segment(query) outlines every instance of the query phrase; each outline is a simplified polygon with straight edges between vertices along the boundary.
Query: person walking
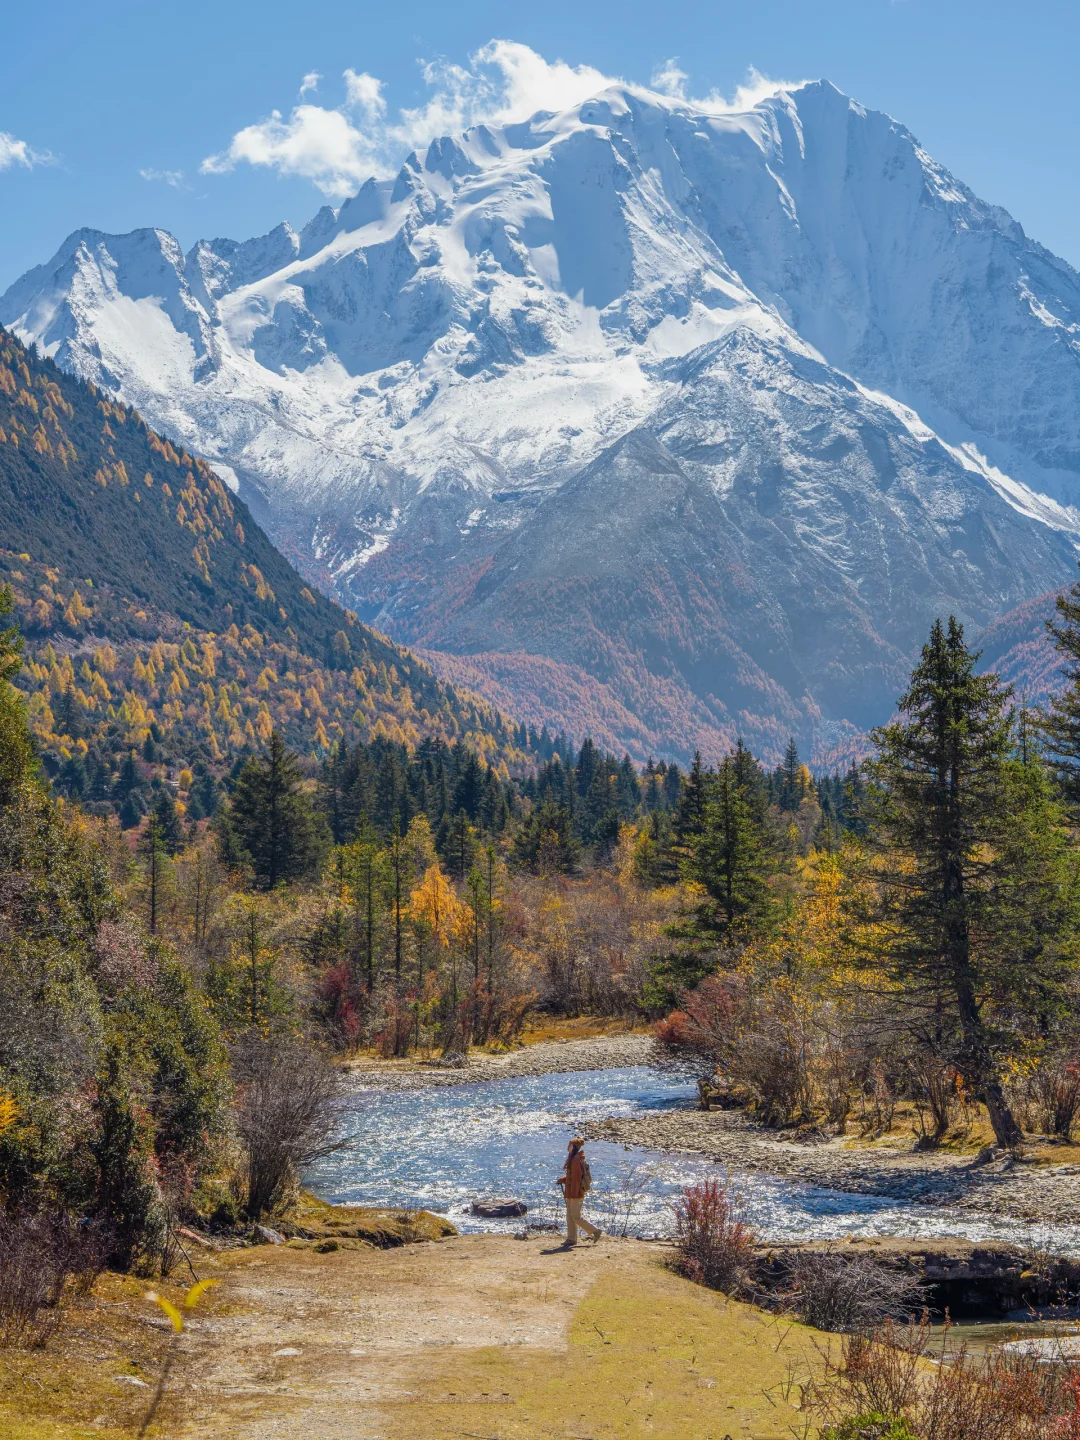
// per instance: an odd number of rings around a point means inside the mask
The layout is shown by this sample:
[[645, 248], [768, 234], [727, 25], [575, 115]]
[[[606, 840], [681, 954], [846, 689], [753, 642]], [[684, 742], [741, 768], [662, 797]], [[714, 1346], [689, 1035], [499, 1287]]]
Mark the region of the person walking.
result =
[[566, 1206], [567, 1220], [567, 1238], [565, 1243], [568, 1248], [577, 1244], [579, 1226], [584, 1229], [595, 1243], [601, 1238], [602, 1231], [583, 1218], [581, 1213], [583, 1200], [591, 1185], [591, 1173], [584, 1152], [584, 1142], [582, 1138], [575, 1137], [570, 1141], [562, 1175], [555, 1182], [562, 1187]]

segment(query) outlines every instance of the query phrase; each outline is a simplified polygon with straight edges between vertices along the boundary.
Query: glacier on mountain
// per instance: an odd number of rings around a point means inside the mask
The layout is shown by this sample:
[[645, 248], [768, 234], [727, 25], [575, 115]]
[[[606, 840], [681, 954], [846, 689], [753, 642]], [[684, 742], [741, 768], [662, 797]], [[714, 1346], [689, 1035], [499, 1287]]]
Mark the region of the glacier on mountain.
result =
[[[477, 685], [488, 668], [527, 717], [565, 723], [553, 674], [564, 665], [568, 691], [592, 675], [610, 743], [713, 753], [741, 732], [770, 749], [790, 728], [824, 755], [884, 711], [931, 616], [948, 608], [978, 627], [1069, 578], [1080, 532], [1080, 276], [938, 166], [904, 127], [820, 82], [780, 92], [740, 114], [618, 85], [565, 112], [437, 140], [389, 181], [370, 180], [337, 210], [326, 206], [298, 233], [286, 224], [255, 240], [198, 242], [187, 254], [160, 229], [115, 236], [82, 230], [0, 297], [0, 323], [140, 409], [149, 421], [220, 466], [303, 570], [401, 640], [468, 659]], [[544, 657], [544, 690], [507, 656]], [[632, 584], [640, 561], [653, 577], [649, 595]]]

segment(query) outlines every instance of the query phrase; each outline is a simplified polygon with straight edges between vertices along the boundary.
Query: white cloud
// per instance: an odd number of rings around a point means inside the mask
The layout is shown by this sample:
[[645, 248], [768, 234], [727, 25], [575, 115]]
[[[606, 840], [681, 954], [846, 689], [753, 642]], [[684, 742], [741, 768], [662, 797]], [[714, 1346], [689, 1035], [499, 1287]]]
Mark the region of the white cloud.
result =
[[755, 67], [751, 66], [743, 83], [738, 86], [732, 100], [727, 100], [715, 90], [701, 103], [710, 109], [728, 113], [741, 113], [772, 97], [781, 92], [797, 89], [806, 84], [805, 80], [796, 81], [774, 80], [758, 71]]
[[672, 57], [662, 63], [654, 72], [650, 80], [651, 87], [658, 92], [680, 99], [685, 99], [688, 74], [679, 68], [676, 57]]
[[[540, 111], [558, 112], [572, 107], [613, 84], [626, 84], [590, 66], [548, 61], [524, 43], [494, 39], [473, 54], [465, 67], [443, 60], [423, 63], [422, 75], [431, 92], [425, 104], [389, 115], [382, 82], [375, 76], [349, 68], [344, 72], [345, 100], [336, 108], [298, 102], [286, 117], [279, 111], [235, 133], [227, 148], [201, 162], [203, 173], [224, 174], [242, 163], [271, 168], [283, 176], [309, 179], [330, 198], [340, 199], [355, 191], [371, 174], [393, 174], [408, 150], [421, 150], [437, 136], [458, 133], [481, 122], [496, 125], [523, 120]], [[705, 101], [692, 101], [715, 113], [746, 108], [787, 86], [751, 71], [730, 102], [714, 92]], [[685, 75], [673, 58], [663, 63], [652, 77], [652, 86], [673, 99], [687, 100]], [[303, 78], [300, 99], [322, 78], [313, 72]]]
[[29, 169], [37, 165], [53, 163], [54, 157], [48, 152], [39, 152], [32, 149], [26, 141], [16, 139], [11, 133], [0, 131], [0, 170], [19, 165]]
[[383, 86], [381, 81], [365, 72], [358, 74], [349, 68], [344, 71], [347, 98], [346, 103], [348, 108], [359, 110], [366, 121], [372, 124], [382, 120], [386, 112], [386, 103], [382, 93]]
[[319, 84], [323, 77], [319, 72], [312, 71], [306, 73], [302, 79], [298, 94], [298, 99], [302, 100], [306, 94], [317, 91]]
[[164, 170], [152, 168], [140, 169], [139, 174], [142, 179], [149, 182], [161, 182], [177, 189], [191, 189], [184, 182], [184, 176], [183, 171], [175, 170]]

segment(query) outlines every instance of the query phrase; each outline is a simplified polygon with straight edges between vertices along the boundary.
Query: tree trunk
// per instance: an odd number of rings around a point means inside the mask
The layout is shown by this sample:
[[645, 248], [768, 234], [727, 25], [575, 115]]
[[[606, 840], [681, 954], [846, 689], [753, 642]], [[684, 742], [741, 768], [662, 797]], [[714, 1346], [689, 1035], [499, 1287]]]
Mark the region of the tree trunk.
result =
[[966, 1078], [971, 1082], [976, 1094], [986, 1106], [998, 1146], [1009, 1149], [1015, 1149], [1022, 1141], [1022, 1132], [1006, 1099], [986, 1037], [973, 988], [967, 974], [956, 975], [956, 994], [964, 1041]]

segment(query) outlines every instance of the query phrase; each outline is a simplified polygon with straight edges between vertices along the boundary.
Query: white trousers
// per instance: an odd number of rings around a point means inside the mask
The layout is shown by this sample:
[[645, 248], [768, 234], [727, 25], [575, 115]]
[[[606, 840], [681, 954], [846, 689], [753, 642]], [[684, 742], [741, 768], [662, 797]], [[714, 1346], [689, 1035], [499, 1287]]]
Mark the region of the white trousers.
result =
[[581, 1216], [583, 1197], [576, 1198], [566, 1198], [567, 1226], [567, 1243], [573, 1245], [577, 1243], [579, 1226], [595, 1239], [600, 1235], [601, 1231]]

